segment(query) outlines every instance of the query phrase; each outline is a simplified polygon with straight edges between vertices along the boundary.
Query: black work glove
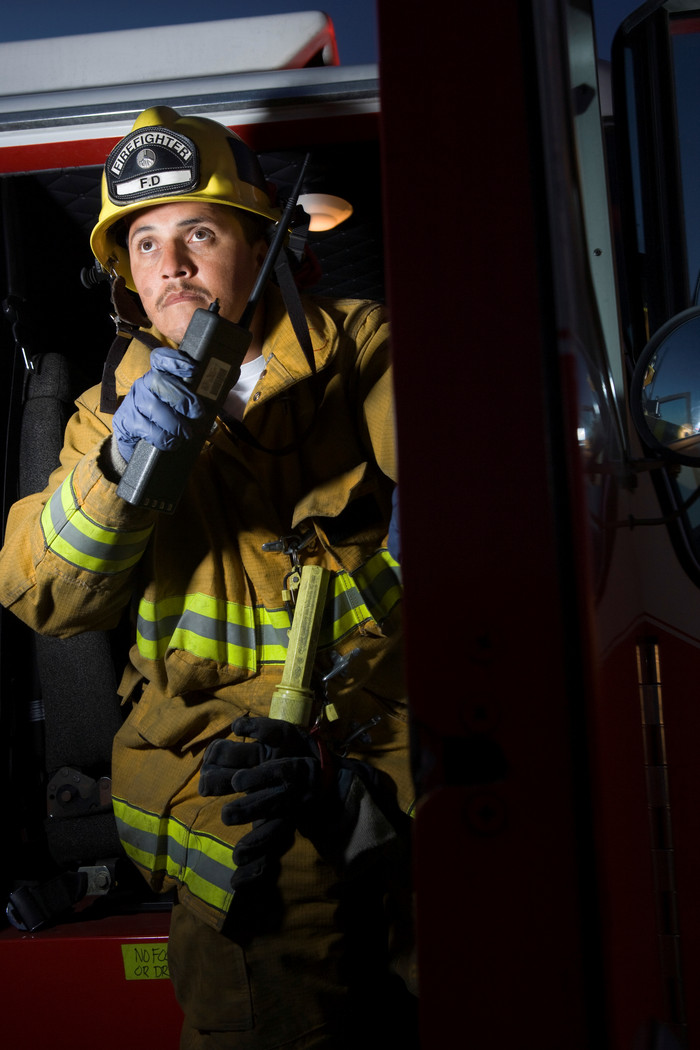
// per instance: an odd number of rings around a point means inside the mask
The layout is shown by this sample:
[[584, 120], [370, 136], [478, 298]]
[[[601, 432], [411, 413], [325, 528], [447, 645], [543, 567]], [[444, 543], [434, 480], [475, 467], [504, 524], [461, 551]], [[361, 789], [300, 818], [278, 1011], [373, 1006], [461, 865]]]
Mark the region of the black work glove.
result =
[[257, 742], [215, 740], [206, 750], [199, 783], [199, 792], [203, 795], [224, 795], [241, 792], [251, 792], [222, 806], [221, 820], [228, 826], [251, 823], [253, 827], [234, 848], [233, 857], [236, 869], [231, 880], [235, 889], [255, 880], [276, 878], [280, 859], [293, 845], [300, 806], [314, 798], [320, 769], [317, 749], [312, 747], [308, 735], [283, 721], [243, 716], [233, 722], [232, 729], [237, 736], [254, 737]]
[[234, 741], [226, 739], [213, 741], [205, 752], [199, 787], [200, 794], [229, 794], [233, 792], [248, 793], [245, 797], [231, 801], [222, 808], [222, 821], [228, 825], [248, 823], [259, 819], [298, 818], [302, 809], [312, 804], [320, 793], [322, 778], [322, 768], [319, 748], [309, 733], [287, 722], [263, 717], [241, 716], [233, 722], [232, 730], [237, 736], [253, 738], [253, 742]]
[[216, 740], [206, 749], [198, 790], [202, 795], [243, 794], [222, 806], [222, 820], [226, 825], [253, 824], [253, 830], [243, 837], [234, 849], [233, 858], [238, 867], [232, 880], [234, 887], [265, 875], [277, 867], [280, 859], [292, 845], [296, 829], [312, 841], [321, 855], [346, 868], [360, 855], [395, 836], [394, 827], [374, 802], [370, 789], [376, 788], [377, 776], [371, 767], [361, 762], [332, 755], [312, 734], [289, 723], [264, 717], [242, 716], [231, 726], [235, 735], [253, 738], [251, 742]]

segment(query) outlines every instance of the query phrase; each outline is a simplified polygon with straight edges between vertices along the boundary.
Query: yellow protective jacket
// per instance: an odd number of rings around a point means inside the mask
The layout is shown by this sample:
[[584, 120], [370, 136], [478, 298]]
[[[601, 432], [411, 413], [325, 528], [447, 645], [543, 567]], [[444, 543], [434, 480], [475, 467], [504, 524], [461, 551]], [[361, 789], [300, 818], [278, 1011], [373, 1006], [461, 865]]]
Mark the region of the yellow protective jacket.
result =
[[[323, 733], [337, 745], [379, 715], [370, 735], [356, 734], [348, 753], [382, 768], [392, 779], [400, 805], [407, 810], [412, 800], [401, 670], [399, 569], [385, 548], [391, 492], [396, 473], [387, 321], [381, 305], [356, 301], [304, 301], [318, 371], [312, 375], [275, 289], [266, 298], [265, 366], [243, 418], [247, 436], [220, 423], [199, 458], [175, 514], [163, 515], [125, 503], [101, 468], [104, 442], [111, 435], [111, 416], [100, 412], [100, 387], [83, 393], [67, 429], [60, 463], [44, 493], [27, 497], [12, 508], [0, 561], [0, 601], [37, 631], [63, 637], [86, 630], [114, 628], [130, 604], [136, 635], [120, 691], [132, 709], [115, 740], [113, 770], [114, 809], [125, 849], [157, 891], [177, 886], [181, 900], [212, 926], [221, 928], [231, 900], [231, 848], [248, 828], [226, 828], [220, 821], [221, 798], [201, 798], [196, 789], [203, 750], [214, 737], [229, 734], [232, 720], [241, 713], [266, 714], [284, 662], [290, 618], [283, 594], [292, 565], [288, 554], [263, 551], [263, 545], [294, 534], [313, 537], [301, 549], [300, 561], [325, 565], [332, 572], [319, 643], [319, 665], [323, 673], [331, 667], [331, 654], [359, 648], [346, 677], [332, 680], [337, 721], [323, 720]], [[119, 398], [149, 366], [149, 349], [136, 338], [115, 373]]]

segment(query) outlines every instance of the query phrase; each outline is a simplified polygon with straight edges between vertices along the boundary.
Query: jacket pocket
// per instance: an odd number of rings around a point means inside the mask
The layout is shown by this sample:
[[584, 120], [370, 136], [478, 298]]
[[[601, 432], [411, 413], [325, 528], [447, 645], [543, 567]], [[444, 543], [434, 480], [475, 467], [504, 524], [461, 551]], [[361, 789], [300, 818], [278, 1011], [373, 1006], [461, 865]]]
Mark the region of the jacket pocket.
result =
[[187, 696], [166, 696], [149, 684], [128, 719], [131, 725], [147, 743], [157, 748], [174, 749], [182, 752], [199, 747], [228, 729], [236, 715], [245, 713], [229, 702], [218, 698], [194, 693]]

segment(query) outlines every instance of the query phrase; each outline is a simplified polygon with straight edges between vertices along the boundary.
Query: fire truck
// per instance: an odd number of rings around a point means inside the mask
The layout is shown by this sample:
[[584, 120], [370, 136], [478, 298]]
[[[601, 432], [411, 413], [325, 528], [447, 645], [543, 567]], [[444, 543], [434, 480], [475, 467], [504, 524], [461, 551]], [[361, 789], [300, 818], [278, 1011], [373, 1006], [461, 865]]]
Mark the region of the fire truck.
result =
[[[99, 167], [141, 110], [158, 102], [218, 118], [250, 142], [272, 182], [291, 184], [301, 156], [311, 154], [309, 191], [349, 202], [353, 214], [334, 229], [310, 233], [325, 293], [387, 299], [392, 321], [409, 696], [417, 793], [414, 846], [421, 1047], [653, 1050], [700, 1046], [700, 477], [700, 128], [695, 110], [700, 76], [700, 4], [691, 0], [651, 0], [630, 9], [616, 32], [610, 64], [598, 63], [593, 4], [587, 0], [504, 0], [499, 6], [378, 2], [378, 66], [342, 67], [329, 20], [315, 12], [248, 27], [265, 38], [261, 59], [206, 53], [201, 65], [150, 66], [142, 56], [180, 47], [183, 27], [0, 47], [1, 69], [14, 63], [0, 128], [4, 253], [1, 408], [6, 425], [4, 513], [19, 493], [43, 487], [41, 450], [61, 444], [45, 423], [69, 412], [75, 386], [96, 380], [110, 333], [103, 288], [89, 288], [87, 236], [99, 208]], [[128, 876], [101, 863], [111, 828], [108, 769], [115, 684], [103, 670], [115, 640], [90, 637], [76, 653], [32, 636], [5, 613], [0, 622], [0, 741], [5, 808], [3, 890], [10, 903], [0, 941], [7, 1046], [68, 1046], [95, 1036], [106, 1050], [138, 1037], [154, 1047], [176, 1046], [180, 1017], [167, 978], [167, 902], [133, 899]], [[56, 881], [55, 914], [34, 926], [14, 894]], [[242, 36], [241, 22], [187, 28], [214, 41]], [[114, 53], [118, 84], [80, 55]], [[81, 667], [81, 698], [65, 687], [64, 658]], [[94, 346], [77, 349], [75, 332], [95, 332]], [[73, 904], [75, 880], [87, 891]]]

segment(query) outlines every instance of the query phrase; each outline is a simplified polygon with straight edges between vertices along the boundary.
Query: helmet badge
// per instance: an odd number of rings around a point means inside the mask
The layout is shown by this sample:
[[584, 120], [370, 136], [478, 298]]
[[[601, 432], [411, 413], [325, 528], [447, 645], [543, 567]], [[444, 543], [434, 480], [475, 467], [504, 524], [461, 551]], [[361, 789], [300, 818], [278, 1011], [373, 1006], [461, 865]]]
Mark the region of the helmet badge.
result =
[[150, 149], [143, 149], [137, 154], [136, 161], [139, 168], [148, 169], [152, 167], [157, 161], [157, 157], [154, 151]]
[[112, 203], [123, 204], [169, 195], [179, 195], [190, 192], [197, 187], [199, 180], [199, 155], [195, 143], [185, 135], [173, 133], [161, 126], [141, 128], [132, 132], [119, 142], [108, 157], [105, 168], [108, 193]]

